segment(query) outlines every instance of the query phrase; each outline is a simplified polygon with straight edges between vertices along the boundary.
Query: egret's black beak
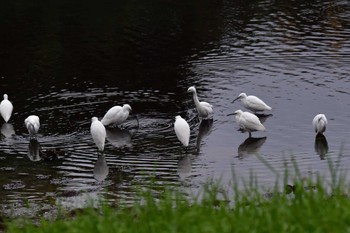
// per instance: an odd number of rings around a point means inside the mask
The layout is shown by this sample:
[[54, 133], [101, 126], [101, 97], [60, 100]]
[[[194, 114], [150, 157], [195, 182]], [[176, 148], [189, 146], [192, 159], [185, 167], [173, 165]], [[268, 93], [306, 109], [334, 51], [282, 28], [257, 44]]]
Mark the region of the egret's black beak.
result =
[[235, 111], [234, 113], [231, 113], [226, 116], [236, 115]]
[[234, 99], [231, 103], [235, 102], [237, 100], [241, 98], [239, 97], [238, 97]]

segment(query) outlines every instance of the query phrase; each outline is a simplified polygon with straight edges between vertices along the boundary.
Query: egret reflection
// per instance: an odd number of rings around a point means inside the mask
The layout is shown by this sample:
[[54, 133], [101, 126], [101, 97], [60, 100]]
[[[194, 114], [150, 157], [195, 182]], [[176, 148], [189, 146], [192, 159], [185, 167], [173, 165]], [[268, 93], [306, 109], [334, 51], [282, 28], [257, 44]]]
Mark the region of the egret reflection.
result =
[[133, 133], [130, 131], [126, 129], [122, 129], [118, 127], [113, 127], [115, 128], [106, 128], [107, 137], [107, 141], [109, 141], [113, 146], [117, 148], [126, 147], [131, 147], [132, 145], [132, 139]]
[[100, 155], [97, 160], [94, 167], [93, 174], [95, 179], [100, 182], [104, 180], [105, 180], [108, 175], [109, 171], [109, 168], [107, 164], [106, 159], [104, 155]]
[[315, 152], [319, 155], [321, 160], [324, 160], [327, 154], [329, 149], [328, 144], [326, 137], [322, 134], [317, 134], [315, 138], [315, 142], [314, 146]]
[[15, 131], [13, 125], [9, 123], [4, 123], [1, 128], [1, 133], [5, 138], [9, 138], [13, 136], [14, 134], [15, 136]]
[[256, 114], [256, 115], [259, 119], [261, 123], [263, 123], [270, 117], [274, 115], [272, 114], [263, 114], [259, 113], [261, 114]]
[[205, 136], [207, 136], [210, 132], [213, 125], [213, 119], [209, 119], [207, 120], [202, 120], [200, 123], [196, 143], [198, 151], [199, 151], [200, 146], [201, 142]]
[[246, 156], [252, 154], [258, 154], [261, 147], [265, 142], [267, 138], [268, 137], [253, 138], [255, 137], [248, 137], [238, 148], [238, 158], [241, 159]]
[[28, 146], [28, 151], [27, 155], [29, 159], [30, 160], [36, 162], [41, 160], [41, 146], [37, 139], [31, 139]]
[[183, 156], [178, 162], [178, 173], [180, 177], [181, 178], [185, 178], [189, 176], [191, 172], [192, 168], [192, 162], [190, 157], [188, 156]]

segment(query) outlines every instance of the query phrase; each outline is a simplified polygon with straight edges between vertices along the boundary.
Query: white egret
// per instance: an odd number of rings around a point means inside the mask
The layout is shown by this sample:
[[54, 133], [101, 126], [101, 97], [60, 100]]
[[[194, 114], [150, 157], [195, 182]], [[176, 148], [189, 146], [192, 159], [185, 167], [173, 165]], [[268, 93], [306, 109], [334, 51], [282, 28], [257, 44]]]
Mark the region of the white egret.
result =
[[318, 134], [323, 134], [325, 132], [327, 124], [328, 123], [327, 120], [326, 116], [323, 114], [317, 114], [314, 118], [312, 122], [314, 129], [317, 135]]
[[266, 130], [262, 123], [260, 121], [258, 117], [252, 113], [248, 112], [244, 112], [241, 110], [237, 110], [233, 113], [228, 115], [235, 115], [235, 119], [239, 126], [243, 131], [248, 131], [249, 133], [249, 137], [251, 137], [251, 132], [256, 131], [264, 131]]
[[128, 118], [129, 114], [130, 111], [132, 110], [130, 105], [129, 104], [125, 104], [122, 106], [115, 106], [108, 110], [101, 121], [101, 123], [105, 126], [112, 124], [118, 125], [122, 123]]
[[236, 101], [237, 100], [241, 100], [243, 104], [244, 107], [254, 112], [262, 111], [267, 110], [271, 110], [272, 108], [259, 98], [253, 95], [251, 95], [247, 96], [246, 93], [240, 93], [237, 98], [232, 101], [232, 103]]
[[198, 113], [201, 118], [206, 118], [212, 113], [213, 113], [212, 105], [206, 102], [200, 102], [198, 99], [196, 89], [194, 86], [192, 86], [188, 88], [187, 92], [188, 92], [193, 94], [193, 99]]
[[0, 113], [3, 118], [6, 121], [4, 122], [8, 122], [11, 116], [13, 110], [13, 106], [11, 102], [8, 100], [8, 96], [9, 95], [5, 94], [3, 96], [4, 99], [1, 101], [0, 106]]
[[35, 137], [39, 130], [40, 126], [40, 121], [38, 116], [34, 115], [31, 115], [27, 117], [24, 122], [30, 136], [34, 136]]
[[105, 142], [106, 136], [106, 130], [104, 125], [99, 121], [97, 117], [92, 117], [92, 121], [91, 125], [90, 130], [93, 140], [100, 151], [103, 151], [104, 149]]
[[189, 125], [185, 119], [184, 119], [180, 116], [176, 116], [175, 118], [174, 129], [177, 137], [182, 144], [186, 147], [189, 145], [190, 132], [190, 128]]

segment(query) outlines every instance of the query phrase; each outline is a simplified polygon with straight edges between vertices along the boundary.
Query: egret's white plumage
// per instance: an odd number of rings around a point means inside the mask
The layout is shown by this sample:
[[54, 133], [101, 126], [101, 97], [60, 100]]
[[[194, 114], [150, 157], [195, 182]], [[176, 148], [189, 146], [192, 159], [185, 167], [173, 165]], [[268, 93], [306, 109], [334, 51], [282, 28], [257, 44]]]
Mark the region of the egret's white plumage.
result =
[[40, 126], [40, 121], [38, 116], [34, 115], [31, 115], [27, 117], [24, 122], [29, 134], [32, 136], [34, 136], [38, 133]]
[[233, 102], [237, 100], [241, 100], [243, 104], [244, 107], [254, 112], [262, 111], [267, 110], [271, 110], [272, 108], [259, 98], [253, 95], [251, 95], [247, 96], [246, 93], [240, 93], [237, 98], [232, 101]]
[[106, 130], [104, 125], [99, 121], [97, 117], [92, 117], [92, 121], [91, 125], [90, 130], [93, 140], [100, 151], [103, 151], [104, 149], [105, 142], [106, 136]]
[[6, 121], [4, 122], [8, 122], [12, 114], [13, 109], [13, 105], [12, 104], [8, 99], [8, 95], [4, 93], [3, 98], [5, 98], [1, 101], [0, 106], [0, 113], [3, 118]]
[[174, 129], [177, 137], [182, 144], [186, 147], [189, 145], [190, 133], [190, 129], [189, 125], [185, 119], [184, 119], [180, 116], [176, 116], [175, 118]]
[[206, 102], [200, 102], [198, 99], [196, 89], [194, 86], [192, 86], [188, 88], [187, 92], [188, 92], [193, 94], [193, 99], [198, 113], [201, 118], [206, 118], [212, 113], [213, 113], [212, 105]]
[[243, 131], [247, 131], [249, 132], [249, 136], [251, 136], [251, 132], [256, 131], [264, 131], [266, 130], [262, 123], [261, 123], [259, 119], [255, 114], [248, 112], [243, 112], [242, 110], [238, 110], [233, 113], [235, 115], [235, 119], [239, 126]]
[[101, 121], [103, 125], [107, 126], [108, 125], [114, 124], [117, 125], [122, 123], [128, 118], [129, 114], [130, 111], [132, 110], [130, 105], [129, 104], [125, 104], [122, 106], [115, 106], [108, 110]]
[[325, 132], [327, 124], [328, 123], [327, 120], [326, 116], [323, 114], [317, 114], [314, 118], [312, 122], [313, 124], [314, 129], [317, 135], [318, 134], [323, 134]]

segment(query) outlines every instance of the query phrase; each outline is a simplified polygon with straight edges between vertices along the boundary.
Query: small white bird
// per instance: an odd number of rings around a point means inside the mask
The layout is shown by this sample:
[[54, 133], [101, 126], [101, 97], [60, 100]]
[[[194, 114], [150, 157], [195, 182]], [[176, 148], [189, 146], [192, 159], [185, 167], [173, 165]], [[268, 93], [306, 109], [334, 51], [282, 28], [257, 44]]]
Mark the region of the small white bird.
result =
[[192, 93], [193, 93], [193, 98], [197, 111], [199, 115], [199, 117], [204, 118], [208, 118], [208, 116], [212, 113], [213, 113], [212, 105], [206, 102], [200, 102], [198, 99], [196, 90], [194, 86], [192, 86], [188, 88], [187, 92]]
[[104, 149], [105, 142], [106, 136], [106, 130], [104, 125], [99, 121], [97, 117], [92, 117], [92, 121], [91, 125], [90, 130], [93, 140], [100, 151], [103, 151]]
[[243, 104], [244, 107], [254, 112], [262, 111], [267, 110], [271, 110], [272, 108], [259, 98], [255, 96], [251, 95], [247, 96], [246, 93], [240, 93], [237, 98], [232, 101], [232, 103], [236, 101], [237, 100], [241, 100]]
[[6, 121], [4, 122], [8, 122], [11, 116], [13, 110], [13, 106], [11, 102], [8, 100], [8, 96], [9, 95], [5, 94], [3, 96], [4, 99], [1, 101], [0, 106], [0, 113], [3, 118]]
[[239, 126], [243, 131], [248, 131], [249, 133], [249, 137], [251, 137], [251, 132], [256, 131], [264, 131], [266, 130], [262, 123], [260, 121], [258, 117], [252, 113], [248, 112], [244, 112], [241, 110], [237, 110], [233, 113], [228, 115], [235, 115], [235, 119]]
[[27, 117], [24, 122], [29, 134], [30, 134], [31, 138], [33, 136], [35, 137], [39, 130], [40, 126], [40, 121], [38, 116], [34, 115], [31, 115]]
[[185, 119], [184, 119], [179, 115], [175, 117], [174, 129], [177, 137], [180, 142], [186, 147], [189, 145], [190, 133], [190, 129], [189, 125]]
[[122, 106], [115, 106], [108, 110], [101, 121], [104, 126], [106, 126], [112, 124], [118, 125], [122, 123], [128, 118], [129, 114], [130, 111], [132, 110], [130, 105], [129, 104], [125, 104], [121, 107]]
[[317, 114], [314, 118], [312, 122], [313, 124], [314, 129], [317, 135], [318, 134], [323, 134], [325, 132], [327, 124], [328, 123], [327, 120], [326, 116], [323, 114]]

